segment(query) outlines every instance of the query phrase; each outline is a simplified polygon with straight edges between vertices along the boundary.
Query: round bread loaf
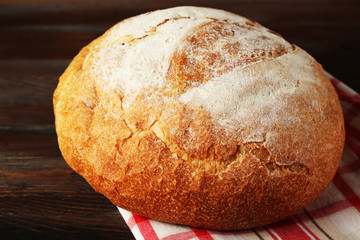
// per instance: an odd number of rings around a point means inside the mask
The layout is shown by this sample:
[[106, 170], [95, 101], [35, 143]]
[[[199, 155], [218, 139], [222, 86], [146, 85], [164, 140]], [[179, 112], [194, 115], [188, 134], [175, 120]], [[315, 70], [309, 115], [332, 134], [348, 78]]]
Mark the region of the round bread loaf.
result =
[[335, 174], [344, 144], [344, 125], [341, 108], [335, 90], [325, 75], [321, 65], [302, 49], [287, 42], [278, 34], [248, 19], [222, 10], [194, 7], [179, 7], [143, 14], [120, 22], [80, 51], [61, 77], [53, 98], [59, 146], [68, 164], [88, 181], [94, 189], [109, 198], [113, 204], [143, 216], [163, 221], [213, 229], [241, 229], [259, 226], [282, 219], [296, 213], [314, 201], [326, 188]]

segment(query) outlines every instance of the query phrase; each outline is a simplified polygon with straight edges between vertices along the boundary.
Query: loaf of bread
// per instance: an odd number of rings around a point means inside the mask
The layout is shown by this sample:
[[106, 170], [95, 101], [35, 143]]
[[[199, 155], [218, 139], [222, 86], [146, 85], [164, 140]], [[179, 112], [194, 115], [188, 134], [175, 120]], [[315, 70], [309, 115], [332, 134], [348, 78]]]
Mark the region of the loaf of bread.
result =
[[196, 7], [177, 7], [143, 14], [120, 22], [80, 51], [61, 77], [53, 99], [59, 146], [66, 161], [73, 169], [84, 177], [95, 190], [104, 195], [115, 205], [143, 216], [162, 221], [212, 229], [242, 229], [264, 225], [284, 218], [300, 211], [322, 194], [335, 174], [344, 144], [344, 123], [341, 109], [337, 95], [320, 64], [302, 49], [289, 43], [278, 34], [249, 19], [221, 10]]

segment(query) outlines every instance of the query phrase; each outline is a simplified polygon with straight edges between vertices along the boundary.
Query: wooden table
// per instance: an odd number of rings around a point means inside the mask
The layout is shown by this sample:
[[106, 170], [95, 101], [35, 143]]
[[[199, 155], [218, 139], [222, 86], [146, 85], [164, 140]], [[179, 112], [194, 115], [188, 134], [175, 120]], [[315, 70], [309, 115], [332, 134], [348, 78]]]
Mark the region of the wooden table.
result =
[[6, 1], [0, 0], [0, 239], [134, 239], [131, 233], [115, 207], [105, 198], [92, 190], [84, 179], [70, 169], [63, 159], [57, 145], [52, 108], [52, 95], [59, 77], [71, 60], [82, 47], [98, 36], [115, 23], [127, 17], [151, 10], [179, 5], [199, 5], [226, 9], [253, 19], [280, 33], [287, 39], [305, 49], [323, 64], [324, 68], [354, 89], [360, 92], [360, 82], [357, 72], [360, 65], [360, 19], [358, 15], [360, 11], [359, 1], [344, 0], [328, 1], [314, 0], [299, 1], [291, 0], [281, 1], [249, 0], [235, 1], [156, 1], [126, 1], [104, 0], [100, 1], [58, 0], [49, 1], [37, 0], [20, 0]]

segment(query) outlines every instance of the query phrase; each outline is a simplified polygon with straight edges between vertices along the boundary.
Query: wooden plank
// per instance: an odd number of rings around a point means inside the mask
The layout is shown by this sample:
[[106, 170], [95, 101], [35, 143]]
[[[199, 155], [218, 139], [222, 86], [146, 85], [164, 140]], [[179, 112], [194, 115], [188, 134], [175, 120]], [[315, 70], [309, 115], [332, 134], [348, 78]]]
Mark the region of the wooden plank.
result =
[[115, 211], [115, 207], [110, 204], [106, 198], [91, 194], [79, 194], [74, 196], [61, 194], [53, 194], [31, 194], [20, 196], [1, 194], [0, 199], [0, 229], [2, 235], [2, 239], [44, 239], [45, 235], [47, 239], [133, 239], [132, 235], [127, 229], [126, 225], [119, 214]]
[[36, 156], [45, 158], [54, 157], [60, 157], [61, 155], [58, 147], [57, 140], [55, 133], [55, 129], [53, 125], [49, 127], [43, 126], [43, 129], [39, 129], [33, 126], [16, 129], [13, 128], [9, 130], [5, 129], [5, 130], [0, 129], [0, 146], [2, 146], [0, 149], [0, 156], [27, 156], [36, 157]]
[[0, 98], [0, 112], [5, 113], [0, 115], [0, 125], [8, 127], [11, 126], [34, 126], [35, 128], [41, 125], [54, 125], [54, 117], [52, 103], [52, 96], [42, 98], [34, 96], [25, 96], [19, 97], [15, 95], [2, 95]]
[[18, 60], [12, 61], [8, 60], [4, 60], [0, 62], [0, 112], [5, 114], [0, 114], [0, 126], [25, 126], [54, 125], [54, 118], [52, 104], [52, 96], [58, 82], [59, 77], [70, 61], [58, 60], [49, 61], [47, 60]]
[[58, 29], [52, 30], [34, 30], [0, 29], [0, 36], [7, 36], [0, 41], [2, 48], [0, 48], [0, 59], [26, 59], [30, 58], [35, 59], [68, 59], [74, 57], [81, 49], [81, 48], [100, 35], [100, 32], [92, 32], [79, 31], [69, 34], [69, 31], [59, 31]]

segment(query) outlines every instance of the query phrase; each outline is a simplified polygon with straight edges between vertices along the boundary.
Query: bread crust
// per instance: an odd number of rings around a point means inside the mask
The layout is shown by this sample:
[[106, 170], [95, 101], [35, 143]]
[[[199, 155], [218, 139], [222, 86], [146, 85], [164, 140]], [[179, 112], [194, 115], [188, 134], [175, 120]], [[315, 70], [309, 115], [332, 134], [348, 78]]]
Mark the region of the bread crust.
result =
[[[251, 55], [245, 54], [237, 42], [229, 42], [224, 51], [231, 57], [224, 62], [220, 55], [208, 50], [220, 40], [225, 39], [232, 34], [232, 28], [249, 27], [248, 31], [255, 31], [260, 25], [249, 20], [247, 24], [221, 20], [214, 18], [209, 22], [203, 23], [189, 32], [171, 55], [165, 78], [167, 87], [141, 88], [130, 103], [124, 104], [126, 96], [115, 88], [109, 88], [90, 71], [92, 66], [98, 59], [95, 52], [109, 45], [112, 29], [82, 49], [61, 77], [53, 99], [59, 147], [68, 165], [84, 177], [95, 190], [109, 198], [113, 204], [143, 216], [167, 222], [221, 230], [241, 229], [260, 226], [279, 220], [296, 213], [313, 202], [326, 188], [335, 174], [344, 144], [344, 125], [341, 108], [335, 91], [319, 64], [298, 47], [282, 42], [274, 41], [271, 47], [257, 51]], [[280, 95], [287, 102], [282, 111], [295, 112], [298, 120], [290, 124], [272, 123], [266, 126], [259, 136], [249, 138], [253, 130], [262, 127], [256, 121], [243, 130], [241, 124], [234, 125], [238, 130], [229, 132], [227, 128], [217, 123], [213, 113], [204, 106], [179, 101], [181, 95], [212, 80], [216, 74], [223, 74], [237, 68], [246, 69], [256, 75], [256, 65], [269, 68], [273, 62], [292, 54], [297, 54], [307, 59], [316, 83], [304, 82], [296, 84], [294, 92], [306, 89], [302, 94]], [[120, 40], [128, 44], [137, 40], [129, 38]], [[260, 77], [255, 86], [261, 86], [264, 82]], [[168, 24], [162, 20], [157, 26]], [[190, 49], [194, 54], [194, 59], [189, 55]]]

